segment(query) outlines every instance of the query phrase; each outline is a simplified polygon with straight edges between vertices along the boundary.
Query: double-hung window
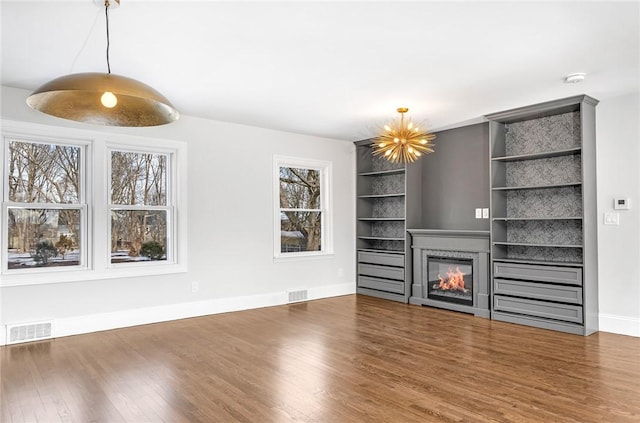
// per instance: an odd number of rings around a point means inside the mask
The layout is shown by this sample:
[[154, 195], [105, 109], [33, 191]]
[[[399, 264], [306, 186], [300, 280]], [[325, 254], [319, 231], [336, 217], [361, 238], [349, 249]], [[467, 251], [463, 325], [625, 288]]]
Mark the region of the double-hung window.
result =
[[109, 208], [110, 214], [110, 264], [115, 265], [121, 263], [136, 263], [154, 261], [169, 262], [174, 260], [173, 240], [173, 202], [171, 192], [172, 180], [171, 175], [172, 155], [167, 153], [139, 150], [128, 150], [114, 148], [110, 150], [110, 182], [109, 186], [110, 200]]
[[332, 253], [331, 205], [329, 192], [331, 180], [331, 164], [328, 162], [277, 156], [274, 159], [274, 201], [276, 205], [274, 227], [274, 257], [281, 257], [317, 255]]
[[4, 178], [5, 182], [2, 212], [4, 244], [6, 248], [2, 265], [4, 272], [17, 273], [29, 270], [41, 271], [87, 268], [87, 208], [85, 187], [86, 175], [86, 144], [61, 141], [46, 141], [7, 137], [4, 142], [5, 172]]
[[186, 201], [186, 175], [180, 173], [186, 170], [186, 144], [178, 141], [146, 138], [56, 127], [41, 128], [27, 123], [3, 122], [0, 144], [0, 168], [2, 172], [0, 244], [0, 287], [186, 272]]

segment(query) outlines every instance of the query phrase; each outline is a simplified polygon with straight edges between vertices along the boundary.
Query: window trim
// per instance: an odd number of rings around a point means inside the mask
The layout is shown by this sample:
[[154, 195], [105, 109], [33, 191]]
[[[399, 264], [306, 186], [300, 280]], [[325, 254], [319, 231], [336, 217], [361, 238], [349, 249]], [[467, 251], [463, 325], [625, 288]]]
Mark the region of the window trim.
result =
[[[106, 173], [105, 180], [106, 185], [105, 194], [105, 201], [107, 209], [106, 258], [106, 268], [113, 269], [147, 268], [157, 266], [177, 265], [177, 232], [175, 215], [176, 211], [176, 191], [177, 175], [175, 163], [177, 152], [175, 148], [163, 148], [139, 145], [134, 146], [108, 142], [105, 146]], [[114, 151], [144, 154], [155, 154], [167, 156], [166, 205], [162, 206], [127, 205], [120, 204], [114, 205], [111, 201], [111, 155]], [[110, 250], [111, 234], [111, 214], [112, 210], [162, 210], [167, 212], [166, 255], [166, 260], [137, 262], [113, 263]]]
[[[20, 140], [39, 140], [45, 144], [58, 139], [62, 144], [77, 143], [86, 144], [85, 160], [86, 170], [85, 190], [87, 209], [87, 267], [82, 269], [62, 267], [60, 271], [46, 271], [38, 272], [34, 269], [20, 274], [8, 273], [0, 267], [0, 287], [25, 286], [46, 284], [87, 282], [97, 280], [116, 279], [186, 273], [188, 268], [188, 202], [187, 167], [188, 144], [178, 139], [159, 138], [98, 130], [65, 126], [55, 126], [0, 118], [0, 168], [3, 173], [0, 184], [0, 200], [4, 199], [4, 193], [8, 192], [5, 179], [6, 165], [5, 138], [16, 138]], [[142, 148], [146, 151], [153, 151], [157, 149], [161, 152], [174, 151], [172, 180], [174, 201], [172, 241], [176, 247], [173, 263], [156, 262], [143, 266], [108, 267], [106, 262], [108, 244], [106, 239], [108, 235], [107, 204], [107, 176], [106, 172], [107, 160], [106, 147], [115, 145], [125, 148]], [[2, 225], [0, 247], [6, 250], [7, 242], [6, 225]], [[4, 219], [4, 206], [0, 212]]]
[[[1, 137], [2, 149], [0, 169], [2, 170], [2, 209], [1, 213], [2, 225], [0, 247], [3, 251], [0, 269], [3, 279], [9, 276], [62, 274], [68, 272], [79, 272], [91, 268], [92, 262], [92, 257], [90, 253], [92, 238], [89, 222], [91, 222], [91, 208], [89, 204], [87, 190], [91, 180], [91, 166], [88, 160], [91, 155], [91, 140], [75, 138], [62, 138], [54, 136], [42, 136], [30, 134], [23, 134], [4, 130]], [[79, 224], [80, 234], [80, 263], [75, 266], [46, 266], [29, 269], [8, 269], [8, 224], [9, 212], [10, 208], [27, 209], [67, 210], [80, 210], [80, 220]], [[8, 170], [9, 145], [12, 141], [32, 144], [69, 146], [79, 148], [79, 186], [77, 203], [29, 203], [9, 201], [9, 181], [6, 177]], [[4, 282], [0, 286], [5, 286]]]
[[[275, 261], [329, 256], [334, 254], [333, 239], [333, 205], [332, 196], [333, 192], [332, 179], [332, 162], [321, 160], [278, 155], [273, 155], [273, 162], [273, 241], [274, 245], [273, 256]], [[320, 174], [320, 184], [321, 242], [321, 251], [292, 252], [281, 252], [281, 226], [280, 213], [282, 209], [280, 205], [280, 167], [288, 167], [318, 170]], [[295, 209], [304, 211], [305, 209]]]

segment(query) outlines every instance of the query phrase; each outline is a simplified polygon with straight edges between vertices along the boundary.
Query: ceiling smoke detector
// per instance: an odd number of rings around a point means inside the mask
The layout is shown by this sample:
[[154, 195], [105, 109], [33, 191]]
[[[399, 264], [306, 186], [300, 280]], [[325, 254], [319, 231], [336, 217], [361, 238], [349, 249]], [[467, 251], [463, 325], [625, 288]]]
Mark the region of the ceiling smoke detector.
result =
[[570, 84], [582, 82], [585, 78], [585, 73], [575, 73], [569, 75], [565, 77], [564, 83]]

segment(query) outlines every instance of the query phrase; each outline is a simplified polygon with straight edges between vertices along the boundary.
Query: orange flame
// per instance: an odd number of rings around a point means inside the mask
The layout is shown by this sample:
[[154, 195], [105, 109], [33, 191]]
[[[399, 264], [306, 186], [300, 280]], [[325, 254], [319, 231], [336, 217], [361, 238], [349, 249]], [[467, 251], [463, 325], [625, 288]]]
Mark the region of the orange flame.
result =
[[442, 290], [446, 290], [461, 291], [466, 293], [468, 291], [465, 287], [464, 280], [464, 273], [460, 271], [459, 267], [456, 267], [455, 273], [450, 267], [447, 272], [446, 279], [438, 275], [440, 281], [439, 284], [435, 284], [433, 288], [438, 288]]

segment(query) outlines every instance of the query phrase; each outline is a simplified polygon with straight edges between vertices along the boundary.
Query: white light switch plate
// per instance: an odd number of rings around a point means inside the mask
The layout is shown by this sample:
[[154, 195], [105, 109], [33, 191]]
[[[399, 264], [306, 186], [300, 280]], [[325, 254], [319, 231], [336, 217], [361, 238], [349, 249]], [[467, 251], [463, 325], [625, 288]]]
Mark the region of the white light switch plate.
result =
[[480, 208], [476, 208], [475, 211], [475, 218], [477, 219], [481, 219], [482, 217], [482, 209]]
[[619, 225], [619, 213], [613, 213], [609, 212], [604, 214], [604, 224], [607, 225]]
[[482, 218], [484, 219], [488, 219], [489, 217], [489, 209], [487, 208], [483, 208], [482, 211]]

